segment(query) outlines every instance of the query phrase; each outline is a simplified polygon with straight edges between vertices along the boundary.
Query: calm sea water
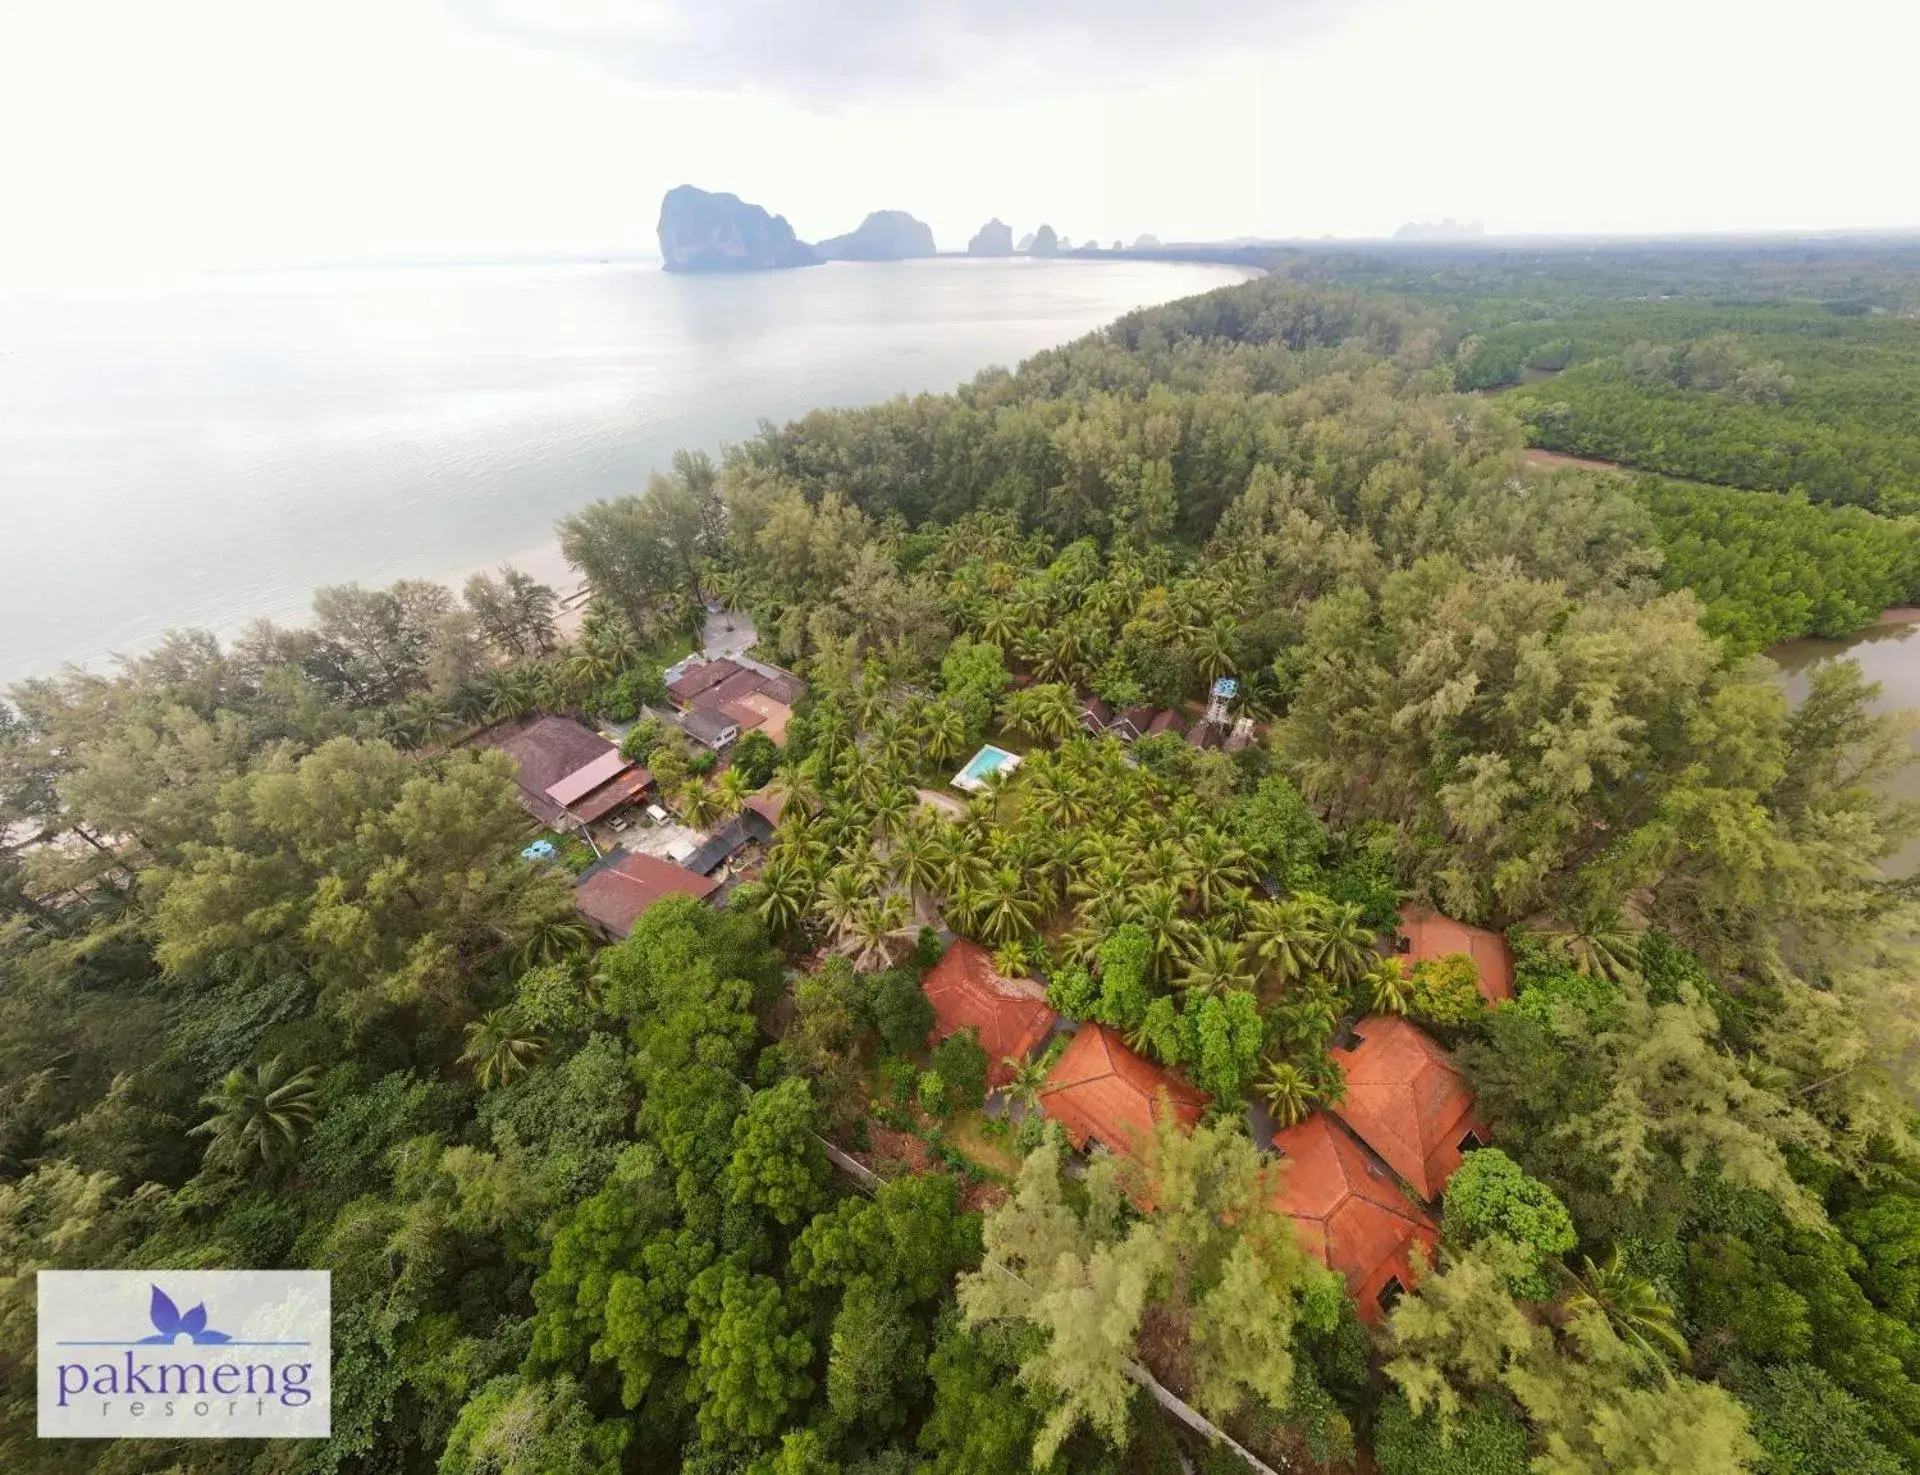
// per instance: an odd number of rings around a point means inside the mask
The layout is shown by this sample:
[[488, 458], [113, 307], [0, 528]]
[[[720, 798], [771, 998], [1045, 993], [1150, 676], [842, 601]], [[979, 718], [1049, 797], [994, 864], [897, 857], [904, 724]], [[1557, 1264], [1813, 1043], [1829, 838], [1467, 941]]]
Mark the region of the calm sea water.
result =
[[869, 403], [898, 393], [948, 389], [979, 370], [1076, 337], [1131, 309], [1218, 287], [1246, 273], [1212, 267], [1157, 263], [940, 259], [723, 277], [672, 277], [651, 263], [312, 271], [242, 276], [175, 287], [0, 295], [0, 682], [139, 648], [171, 626], [233, 630], [254, 616], [298, 617], [318, 584], [450, 576], [509, 557], [549, 578], [563, 573], [551, 544], [554, 518], [596, 497], [634, 490], [680, 446], [711, 448], [812, 408]]

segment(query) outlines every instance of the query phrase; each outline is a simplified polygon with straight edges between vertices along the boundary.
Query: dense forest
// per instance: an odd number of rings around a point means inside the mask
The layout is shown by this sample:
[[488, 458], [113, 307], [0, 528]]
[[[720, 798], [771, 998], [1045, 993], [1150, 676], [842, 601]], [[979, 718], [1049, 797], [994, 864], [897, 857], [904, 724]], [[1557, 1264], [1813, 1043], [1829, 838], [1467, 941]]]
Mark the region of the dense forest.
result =
[[[468, 585], [323, 590], [308, 627], [181, 635], [115, 669], [20, 684], [0, 716], [0, 1469], [58, 1472], [825, 1475], [1238, 1471], [1243, 1456], [1162, 1413], [1150, 1380], [1275, 1470], [1819, 1475], [1920, 1471], [1920, 1143], [1914, 1132], [1914, 888], [1879, 871], [1916, 822], [1875, 787], [1910, 751], [1850, 663], [1822, 667], [1795, 708], [1758, 650], [1779, 636], [1855, 624], [1916, 579], [1907, 524], [1821, 499], [1527, 466], [1510, 401], [1471, 392], [1461, 305], [1441, 293], [1274, 276], [1158, 309], [945, 394], [806, 416], [564, 520], [561, 544], [597, 594], [578, 640], [557, 639], [551, 593], [512, 571]], [[628, 740], [683, 818], [711, 824], [762, 786], [785, 806], [763, 870], [717, 908], [682, 896], [654, 904], [624, 942], [599, 947], [575, 913], [565, 867], [532, 862], [506, 758], [464, 741], [484, 723], [543, 709], [625, 722], [661, 700], [660, 661], [684, 650], [709, 598], [753, 615], [763, 653], [808, 677], [784, 740], [716, 764], [646, 718]], [[333, 1437], [323, 1442], [43, 1443], [33, 1438], [33, 1269], [47, 1267], [321, 1267], [333, 1272]], [[1342, 1026], [1378, 1014], [1417, 1020], [1465, 1072], [1491, 1136], [1448, 1187], [1433, 1261], [1377, 1325], [1296, 1238], [1247, 1108], [1285, 1126], [1342, 1097]], [[927, 1048], [941, 926], [1206, 1094], [1205, 1120], [1080, 1164], [1036, 1106], [1048, 1059], [995, 1062], [963, 1034]], [[1404, 971], [1380, 950], [1408, 900], [1508, 933], [1518, 997], [1491, 1007], [1454, 960]], [[1081, 700], [1190, 712], [1226, 676], [1256, 740], [1232, 752], [1167, 733], [1122, 745], [1083, 730]], [[965, 801], [918, 802], [986, 738], [1024, 758]], [[829, 1147], [879, 1165], [877, 1182], [840, 1170]], [[979, 1112], [1000, 1064], [1007, 1115]]]

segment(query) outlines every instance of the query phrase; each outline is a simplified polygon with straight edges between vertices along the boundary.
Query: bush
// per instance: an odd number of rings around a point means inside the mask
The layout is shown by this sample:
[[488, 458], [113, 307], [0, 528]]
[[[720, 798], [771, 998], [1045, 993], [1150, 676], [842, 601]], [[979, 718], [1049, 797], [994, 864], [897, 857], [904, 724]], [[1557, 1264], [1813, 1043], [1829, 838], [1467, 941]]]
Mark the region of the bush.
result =
[[1403, 1397], [1394, 1392], [1382, 1403], [1374, 1429], [1374, 1451], [1381, 1475], [1528, 1475], [1527, 1431], [1520, 1423], [1497, 1409], [1485, 1406], [1469, 1406], [1453, 1420], [1449, 1438], [1444, 1438], [1435, 1419], [1415, 1416]]
[[942, 1078], [950, 1093], [952, 1102], [961, 1110], [978, 1110], [984, 1103], [987, 1092], [987, 1077], [990, 1063], [974, 1032], [968, 1031], [948, 1036], [932, 1052], [931, 1070]]
[[1500, 1149], [1488, 1147], [1469, 1153], [1446, 1187], [1443, 1226], [1448, 1237], [1467, 1244], [1491, 1234], [1513, 1241], [1530, 1252], [1535, 1268], [1510, 1285], [1515, 1296], [1542, 1301], [1554, 1290], [1544, 1271], [1545, 1262], [1574, 1248], [1576, 1237], [1571, 1215], [1550, 1187], [1529, 1175]]
[[912, 1103], [919, 1072], [911, 1062], [903, 1059], [890, 1059], [882, 1062], [879, 1068], [879, 1080], [882, 1098], [895, 1109], [904, 1109]]
[[1411, 973], [1408, 1011], [1416, 1020], [1444, 1028], [1459, 1025], [1479, 1013], [1483, 1004], [1478, 988], [1478, 973], [1472, 959], [1462, 952], [1417, 964]]
[[643, 717], [632, 726], [621, 745], [622, 755], [643, 765], [666, 736], [666, 726], [659, 717]]
[[711, 773], [718, 763], [717, 755], [710, 750], [701, 749], [692, 753], [687, 760], [687, 771], [699, 777]]
[[1057, 970], [1049, 979], [1047, 994], [1049, 1006], [1064, 1019], [1083, 1020], [1093, 1017], [1101, 995], [1100, 987], [1085, 968], [1076, 965]]
[[936, 930], [930, 926], [923, 926], [917, 936], [912, 956], [912, 965], [923, 973], [938, 963], [944, 951], [944, 947]]
[[915, 1089], [916, 1102], [922, 1111], [935, 1119], [945, 1119], [951, 1110], [952, 1104], [948, 1084], [936, 1070], [928, 1070], [919, 1075]]
[[730, 765], [742, 778], [750, 788], [759, 789], [773, 777], [780, 759], [780, 751], [769, 736], [759, 729], [752, 729], [741, 735], [734, 744], [730, 754]]
[[867, 997], [867, 1011], [889, 1051], [897, 1055], [915, 1054], [923, 1049], [934, 1024], [934, 1011], [915, 974], [909, 969], [895, 968], [871, 977]]

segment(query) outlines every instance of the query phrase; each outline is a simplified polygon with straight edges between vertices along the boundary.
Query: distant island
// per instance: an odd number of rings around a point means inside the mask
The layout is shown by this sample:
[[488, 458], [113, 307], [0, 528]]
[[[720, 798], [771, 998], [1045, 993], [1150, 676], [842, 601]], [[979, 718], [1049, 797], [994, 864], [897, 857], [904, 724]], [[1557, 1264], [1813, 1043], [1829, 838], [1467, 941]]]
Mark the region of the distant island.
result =
[[658, 226], [659, 244], [665, 270], [672, 272], [720, 272], [786, 268], [818, 264], [822, 258], [814, 249], [798, 239], [787, 220], [730, 193], [711, 193], [687, 184], [671, 189], [663, 198]]
[[984, 257], [1010, 256], [1015, 252], [1011, 227], [994, 216], [968, 241], [967, 254], [971, 256]]
[[870, 213], [854, 231], [820, 241], [812, 249], [825, 260], [881, 261], [933, 256], [937, 253], [931, 228], [904, 210], [880, 210]]
[[1434, 243], [1476, 241], [1483, 239], [1487, 233], [1484, 223], [1478, 219], [1460, 223], [1450, 216], [1439, 222], [1406, 222], [1395, 231], [1393, 239], [1397, 241]]

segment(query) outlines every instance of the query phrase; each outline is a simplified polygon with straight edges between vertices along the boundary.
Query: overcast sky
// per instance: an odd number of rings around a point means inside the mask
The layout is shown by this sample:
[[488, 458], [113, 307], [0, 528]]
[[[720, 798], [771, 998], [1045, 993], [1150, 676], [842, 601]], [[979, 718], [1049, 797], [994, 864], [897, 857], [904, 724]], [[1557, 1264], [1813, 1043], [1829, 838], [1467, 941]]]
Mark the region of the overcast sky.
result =
[[849, 230], [869, 208], [910, 209], [953, 249], [991, 214], [1024, 233], [1045, 219], [1070, 238], [1384, 235], [1408, 219], [1481, 218], [1497, 233], [1920, 227], [1913, 68], [1920, 51], [1920, 4], [1890, 0], [1029, 0], [0, 0], [0, 280], [115, 272], [134, 262], [168, 267], [493, 256], [558, 251], [652, 250], [659, 195], [681, 181], [732, 191], [786, 214], [804, 238]]

